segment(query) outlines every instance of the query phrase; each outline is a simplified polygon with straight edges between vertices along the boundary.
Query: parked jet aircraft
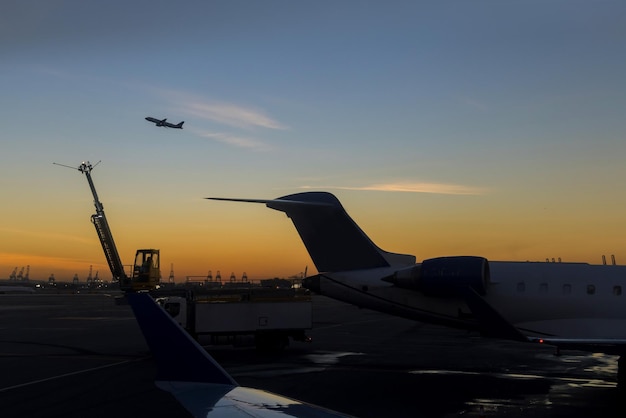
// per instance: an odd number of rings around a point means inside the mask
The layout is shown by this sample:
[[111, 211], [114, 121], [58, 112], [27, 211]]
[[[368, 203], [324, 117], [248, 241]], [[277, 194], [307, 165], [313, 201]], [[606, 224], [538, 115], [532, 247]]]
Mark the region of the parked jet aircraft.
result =
[[136, 293], [128, 295], [128, 300], [133, 310], [140, 328], [151, 351], [157, 367], [156, 384], [159, 388], [170, 393], [195, 417], [225, 418], [241, 418], [302, 417], [313, 418], [350, 417], [346, 415], [264, 391], [240, 386], [182, 327], [146, 293]]
[[172, 128], [183, 129], [184, 120], [177, 124], [174, 124], [167, 122], [167, 119], [163, 119], [161, 120], [151, 117], [146, 117], [145, 119], [150, 122], [151, 122], [155, 123], [157, 127], [167, 127]]
[[363, 307], [420, 321], [478, 331], [487, 336], [549, 344], [558, 347], [621, 355], [618, 365], [618, 382], [626, 383], [626, 300], [626, 266], [608, 265], [592, 265], [584, 263], [491, 261], [482, 257], [464, 256], [433, 258], [415, 264], [416, 256], [386, 252], [376, 246], [350, 217], [334, 195], [323, 192], [305, 192], [286, 196], [271, 200], [249, 199], [209, 198], [215, 200], [263, 203], [268, 207], [285, 213], [293, 222], [319, 273], [305, 279], [303, 285], [317, 293]]

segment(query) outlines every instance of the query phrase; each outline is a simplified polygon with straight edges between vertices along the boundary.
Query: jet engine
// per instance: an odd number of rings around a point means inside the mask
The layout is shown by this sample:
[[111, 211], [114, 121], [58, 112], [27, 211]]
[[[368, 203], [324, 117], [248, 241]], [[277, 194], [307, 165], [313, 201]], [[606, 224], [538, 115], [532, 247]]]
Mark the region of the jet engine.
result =
[[425, 260], [420, 264], [397, 271], [393, 275], [381, 279], [394, 284], [398, 287], [418, 291], [430, 296], [445, 297], [454, 297], [459, 296], [461, 292], [469, 286], [480, 295], [485, 296], [490, 280], [489, 264], [488, 260], [482, 257], [466, 256], [457, 256], [455, 257], [442, 257]]

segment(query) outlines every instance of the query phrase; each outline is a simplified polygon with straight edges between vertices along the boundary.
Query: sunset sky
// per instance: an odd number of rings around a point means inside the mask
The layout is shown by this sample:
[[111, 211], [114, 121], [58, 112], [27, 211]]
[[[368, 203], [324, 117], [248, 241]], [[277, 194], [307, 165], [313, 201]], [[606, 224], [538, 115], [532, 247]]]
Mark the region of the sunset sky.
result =
[[[70, 280], [75, 273], [84, 281], [91, 265], [104, 280], [111, 277], [89, 216], [94, 212], [93, 199], [84, 175], [52, 163], [77, 166], [83, 161], [102, 162], [91, 172], [124, 263], [131, 264], [136, 248], [160, 248], [163, 278], [168, 278], [172, 263], [177, 281], [221, 271], [223, 279], [246, 272], [249, 278], [284, 277], [315, 269], [288, 217], [258, 204], [209, 201], [204, 197], [273, 198], [307, 190], [334, 192], [351, 216], [382, 249], [416, 255], [418, 260], [444, 255], [480, 255], [492, 260], [561, 260], [600, 263], [603, 253], [626, 264], [626, 85], [626, 4], [622, 1], [541, 0], [515, 1], [210, 1], [148, 1], [8, 0], [0, 15], [0, 278], [7, 278], [14, 269], [30, 265], [30, 278]], [[185, 122], [183, 130], [159, 128], [143, 119], [147, 116]]]

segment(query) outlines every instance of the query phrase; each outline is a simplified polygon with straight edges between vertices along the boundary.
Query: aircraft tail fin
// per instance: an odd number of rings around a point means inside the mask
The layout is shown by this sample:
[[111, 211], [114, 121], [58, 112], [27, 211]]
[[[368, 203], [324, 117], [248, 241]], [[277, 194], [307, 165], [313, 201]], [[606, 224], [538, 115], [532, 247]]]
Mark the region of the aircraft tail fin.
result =
[[182, 129], [183, 127], [184, 121], [181, 121], [181, 122], [177, 124], [173, 127], [178, 128]]
[[376, 246], [354, 221], [350, 217], [335, 196], [326, 192], [305, 192], [285, 196], [272, 200], [209, 198], [215, 200], [222, 200], [265, 203], [267, 207], [284, 212], [292, 220], [318, 271], [327, 272], [367, 269], [383, 267], [411, 265], [415, 263], [415, 257], [411, 255], [391, 253], [383, 250]]
[[146, 293], [128, 294], [128, 300], [147, 343], [151, 351], [157, 367], [156, 381], [194, 382], [218, 384], [232, 386], [239, 386], [236, 382], [179, 324]]

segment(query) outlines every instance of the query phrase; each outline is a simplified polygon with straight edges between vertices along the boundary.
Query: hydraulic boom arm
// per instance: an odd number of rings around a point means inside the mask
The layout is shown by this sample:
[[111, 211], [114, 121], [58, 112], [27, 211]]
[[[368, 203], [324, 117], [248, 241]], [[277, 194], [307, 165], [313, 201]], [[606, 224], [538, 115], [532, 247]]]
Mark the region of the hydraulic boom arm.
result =
[[117, 281], [121, 290], [128, 292], [132, 292], [150, 290], [158, 288], [161, 277], [160, 270], [160, 250], [151, 248], [145, 249], [138, 249], [136, 252], [134, 265], [132, 267], [132, 276], [128, 276], [125, 271], [104, 212], [103, 206], [98, 197], [91, 175], [91, 171], [98, 163], [94, 165], [88, 162], [83, 162], [78, 168], [56, 163], [54, 164], [78, 170], [86, 176], [94, 198], [94, 204], [97, 212], [91, 216], [91, 220], [95, 228], [113, 277], [113, 281]]
[[130, 280], [126, 274], [105, 215], [102, 203], [100, 202], [90, 173], [93, 167], [89, 162], [83, 162], [78, 169], [81, 173], [85, 174], [92, 192], [94, 199], [94, 204], [97, 212], [90, 217], [93, 223], [103, 249], [108, 264], [113, 276], [113, 279], [118, 281], [122, 289], [129, 286]]

